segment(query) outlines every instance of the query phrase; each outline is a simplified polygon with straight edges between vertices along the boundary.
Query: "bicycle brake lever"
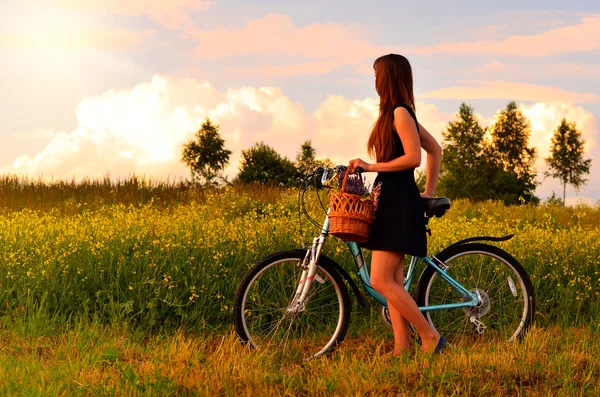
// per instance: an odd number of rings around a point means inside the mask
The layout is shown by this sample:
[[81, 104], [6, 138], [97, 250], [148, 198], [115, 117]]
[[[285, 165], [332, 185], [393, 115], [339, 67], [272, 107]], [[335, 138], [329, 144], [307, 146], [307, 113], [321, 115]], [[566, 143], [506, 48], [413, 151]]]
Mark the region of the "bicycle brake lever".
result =
[[328, 168], [325, 168], [322, 175], [321, 180], [321, 185], [325, 184], [327, 180], [328, 176], [329, 170]]

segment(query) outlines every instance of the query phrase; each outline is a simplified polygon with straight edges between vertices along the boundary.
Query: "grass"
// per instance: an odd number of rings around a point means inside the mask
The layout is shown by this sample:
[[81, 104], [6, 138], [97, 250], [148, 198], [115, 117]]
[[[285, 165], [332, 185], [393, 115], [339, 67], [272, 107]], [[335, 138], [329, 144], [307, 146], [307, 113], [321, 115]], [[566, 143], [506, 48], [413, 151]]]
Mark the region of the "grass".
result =
[[[64, 180], [60, 179], [20, 177], [15, 175], [5, 174], [0, 176], [0, 214], [8, 214], [12, 212], [26, 210], [45, 212], [52, 211], [67, 215], [76, 214], [88, 210], [94, 210], [109, 205], [139, 206], [151, 203], [161, 208], [167, 208], [179, 204], [185, 204], [195, 201], [204, 200], [206, 192], [214, 192], [219, 190], [211, 187], [205, 188], [197, 184], [192, 184], [185, 180], [154, 180], [140, 176], [133, 176], [123, 179], [112, 179], [108, 176], [102, 179]], [[278, 200], [284, 190], [260, 185], [231, 185], [234, 191], [247, 193], [254, 199], [262, 201], [274, 202]]]
[[[0, 394], [5, 395], [331, 395], [458, 395], [462, 396], [497, 395], [599, 395], [600, 271], [597, 266], [600, 255], [600, 207], [507, 206], [497, 203], [454, 202], [448, 214], [431, 222], [434, 235], [429, 241], [430, 254], [453, 242], [470, 236], [516, 234], [510, 241], [498, 244], [516, 257], [530, 274], [537, 297], [536, 324], [523, 343], [510, 344], [500, 341], [457, 346], [438, 357], [425, 357], [417, 352], [404, 358], [390, 358], [392, 338], [390, 330], [381, 324], [376, 304], [370, 310], [356, 309], [346, 341], [334, 354], [306, 363], [294, 352], [272, 354], [243, 348], [232, 333], [232, 300], [239, 280], [258, 259], [276, 251], [306, 246], [316, 231], [306, 222], [299, 225], [295, 189], [231, 186], [225, 189], [203, 189], [181, 182], [154, 182], [140, 178], [75, 182], [31, 180], [7, 176], [0, 179]], [[330, 238], [324, 252], [351, 272], [354, 263], [342, 242]], [[323, 219], [314, 196], [307, 202], [314, 217]]]
[[418, 352], [399, 358], [390, 356], [392, 337], [390, 330], [377, 319], [370, 319], [370, 327], [358, 321], [342, 345], [332, 354], [307, 362], [297, 355], [252, 350], [240, 344], [232, 332], [203, 334], [180, 332], [142, 333], [126, 327], [90, 323], [40, 334], [14, 329], [4, 331], [0, 339], [0, 395], [87, 396], [120, 395], [203, 396], [396, 396], [400, 393], [405, 396], [596, 396], [600, 391], [600, 373], [598, 327], [561, 328], [557, 326], [532, 329], [522, 343], [497, 342], [451, 347], [439, 356], [428, 356]]
[[[106, 322], [122, 321], [150, 329], [167, 327], [196, 331], [217, 330], [232, 317], [232, 301], [238, 282], [256, 261], [273, 252], [305, 246], [316, 231], [306, 223], [299, 227], [295, 190], [230, 187], [219, 191], [204, 191], [201, 199], [190, 198], [188, 202], [132, 204], [89, 205], [68, 199], [70, 210], [63, 201], [48, 198], [42, 209], [9, 211], [0, 216], [0, 316], [10, 318], [23, 312], [33, 316], [43, 313], [70, 321], [97, 317]], [[600, 316], [600, 271], [596, 266], [600, 251], [600, 228], [596, 222], [600, 213], [597, 207], [566, 208], [546, 207], [507, 207], [494, 203], [473, 204], [458, 200], [443, 218], [432, 220], [433, 236], [429, 241], [429, 251], [433, 253], [458, 240], [476, 235], [504, 235], [514, 233], [514, 239], [499, 245], [515, 256], [530, 274], [536, 292], [539, 324], [583, 324]], [[329, 239], [324, 251], [351, 272], [354, 266], [346, 247], [338, 239]], [[318, 214], [318, 203], [309, 202], [314, 213]]]

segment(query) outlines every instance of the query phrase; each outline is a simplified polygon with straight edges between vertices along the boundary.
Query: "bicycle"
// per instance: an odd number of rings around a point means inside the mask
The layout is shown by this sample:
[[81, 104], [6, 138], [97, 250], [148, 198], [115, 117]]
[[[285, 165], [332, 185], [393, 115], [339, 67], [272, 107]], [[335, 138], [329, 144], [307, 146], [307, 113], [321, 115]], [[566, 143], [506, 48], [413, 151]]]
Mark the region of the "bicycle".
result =
[[[308, 360], [332, 350], [344, 340], [349, 324], [352, 304], [346, 283], [362, 306], [368, 305], [358, 287], [345, 269], [331, 258], [321, 253], [328, 236], [329, 219], [326, 215], [320, 233], [309, 248], [278, 252], [263, 258], [244, 276], [237, 289], [234, 305], [234, 319], [237, 334], [242, 341], [256, 347], [274, 348], [288, 344], [293, 349], [300, 349]], [[445, 248], [437, 254], [422, 258], [412, 257], [405, 273], [404, 286], [409, 293], [419, 260], [427, 264], [417, 281], [413, 296], [421, 311], [431, 325], [451, 342], [467, 336], [501, 338], [511, 342], [522, 338], [532, 323], [535, 310], [534, 290], [528, 274], [516, 259], [503, 249], [482, 242], [502, 242], [513, 238], [513, 234], [501, 237], [481, 236], [464, 239]], [[369, 274], [360, 245], [354, 242], [346, 242], [355, 262], [357, 273], [367, 293], [383, 306], [382, 315], [390, 324], [385, 298], [371, 287]], [[331, 169], [320, 167], [309, 175], [299, 193], [299, 203], [306, 216], [317, 225], [307, 212], [304, 203], [305, 192], [312, 183], [319, 190], [325, 185]], [[442, 198], [424, 199], [426, 231], [430, 234], [429, 219], [443, 216], [450, 207], [450, 200]], [[343, 166], [337, 166], [334, 171], [339, 172]]]

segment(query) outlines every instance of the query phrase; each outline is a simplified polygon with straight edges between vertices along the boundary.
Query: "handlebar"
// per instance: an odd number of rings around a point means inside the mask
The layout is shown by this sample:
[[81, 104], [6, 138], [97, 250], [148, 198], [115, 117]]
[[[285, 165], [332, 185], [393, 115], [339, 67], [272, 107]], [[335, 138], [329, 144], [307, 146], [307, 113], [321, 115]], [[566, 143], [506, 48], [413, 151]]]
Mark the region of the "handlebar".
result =
[[[345, 165], [338, 165], [333, 168], [325, 167], [319, 167], [316, 169], [310, 174], [306, 177], [309, 177], [313, 175], [322, 174], [321, 183], [325, 183], [329, 175], [329, 171], [333, 171], [336, 173], [340, 173], [338, 172], [345, 171], [348, 167]], [[353, 173], [354, 174], [360, 174], [366, 171], [361, 167], [357, 167]]]
[[[332, 168], [326, 167], [320, 167], [316, 168], [313, 172], [305, 177], [305, 181], [304, 186], [308, 188], [308, 183], [314, 182], [314, 187], [318, 189], [322, 189], [324, 184], [327, 182], [331, 171], [335, 174], [345, 171], [348, 167], [345, 165], [338, 165]], [[359, 174], [364, 172], [364, 169], [361, 167], [356, 167], [354, 174]], [[320, 178], [317, 177], [320, 175]]]
[[[308, 188], [313, 188], [318, 191], [323, 189], [328, 186], [328, 182], [336, 175], [347, 170], [348, 166], [346, 165], [338, 165], [332, 168], [328, 167], [318, 167], [311, 174], [306, 175], [298, 192], [298, 204], [301, 214], [303, 213], [311, 223], [320, 228], [323, 225], [318, 221], [312, 218], [307, 211], [304, 202], [304, 195]], [[326, 214], [327, 212], [326, 204], [321, 201], [321, 197], [317, 194], [323, 213]], [[356, 167], [354, 174], [361, 174], [365, 170], [361, 167]]]

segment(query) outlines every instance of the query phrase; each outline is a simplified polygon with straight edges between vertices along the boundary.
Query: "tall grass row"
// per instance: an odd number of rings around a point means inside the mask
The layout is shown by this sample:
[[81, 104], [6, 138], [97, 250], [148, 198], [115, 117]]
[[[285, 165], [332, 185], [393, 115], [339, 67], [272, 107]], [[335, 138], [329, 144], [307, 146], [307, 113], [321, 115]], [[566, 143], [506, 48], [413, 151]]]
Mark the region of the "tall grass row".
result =
[[[219, 190], [203, 191], [201, 197], [158, 204], [151, 198], [144, 204], [97, 204], [90, 206], [77, 200], [71, 201], [72, 210], [66, 211], [63, 203], [49, 199], [41, 208], [5, 211], [0, 217], [0, 321], [8, 324], [20, 317], [42, 316], [69, 321], [93, 318], [106, 323], [125, 322], [137, 327], [208, 331], [228, 329], [231, 325], [233, 295], [242, 276], [260, 258], [276, 251], [306, 246], [317, 230], [304, 220], [301, 226], [298, 218], [297, 191], [256, 187], [229, 187]], [[444, 217], [432, 221], [433, 236], [429, 241], [429, 252], [433, 253], [460, 239], [477, 235], [498, 235], [515, 234], [514, 238], [500, 245], [521, 261], [531, 277], [536, 291], [538, 324], [572, 324], [597, 322], [600, 315], [598, 300], [600, 292], [598, 259], [600, 251], [599, 209], [594, 207], [506, 207], [497, 203], [474, 204], [458, 200]], [[330, 239], [324, 252], [352, 272], [353, 263], [345, 245], [337, 239]], [[318, 219], [324, 217], [314, 196], [309, 196], [309, 211]]]

